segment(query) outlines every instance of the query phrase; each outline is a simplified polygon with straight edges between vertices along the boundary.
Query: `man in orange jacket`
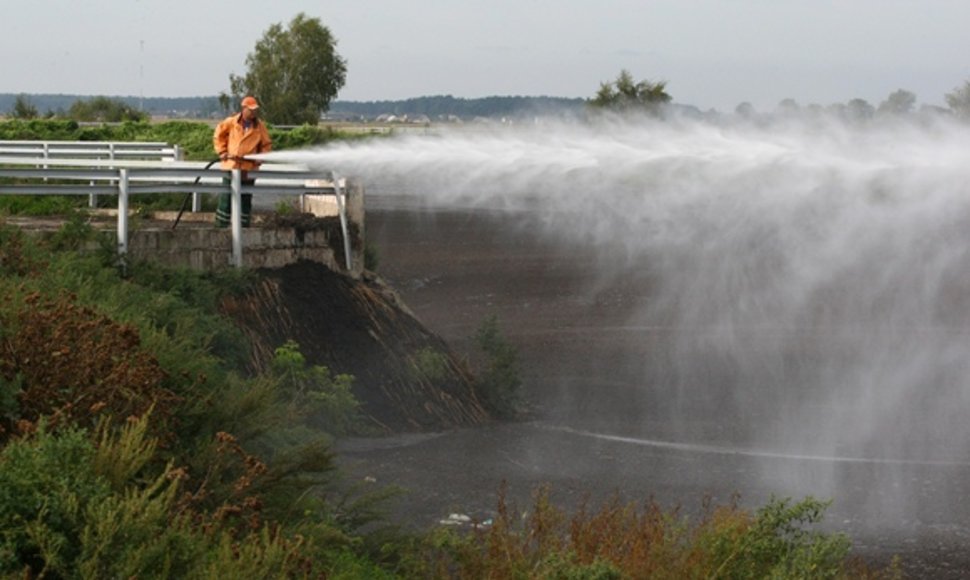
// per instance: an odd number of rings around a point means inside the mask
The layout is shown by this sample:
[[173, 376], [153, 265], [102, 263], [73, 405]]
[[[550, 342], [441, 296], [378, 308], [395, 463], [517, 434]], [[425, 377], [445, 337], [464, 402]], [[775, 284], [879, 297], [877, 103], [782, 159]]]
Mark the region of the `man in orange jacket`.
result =
[[[256, 181], [248, 176], [249, 172], [257, 170], [261, 162], [243, 158], [251, 154], [271, 152], [272, 142], [264, 123], [258, 118], [259, 104], [253, 96], [247, 96], [241, 100], [240, 112], [227, 118], [218, 124], [213, 134], [213, 146], [221, 161], [221, 168], [225, 170], [240, 169], [242, 173], [242, 181], [244, 185], [251, 185]], [[220, 194], [216, 216], [216, 225], [222, 227], [228, 226], [231, 213], [231, 198], [229, 194]], [[242, 226], [249, 227], [251, 219], [252, 194], [242, 194]]]

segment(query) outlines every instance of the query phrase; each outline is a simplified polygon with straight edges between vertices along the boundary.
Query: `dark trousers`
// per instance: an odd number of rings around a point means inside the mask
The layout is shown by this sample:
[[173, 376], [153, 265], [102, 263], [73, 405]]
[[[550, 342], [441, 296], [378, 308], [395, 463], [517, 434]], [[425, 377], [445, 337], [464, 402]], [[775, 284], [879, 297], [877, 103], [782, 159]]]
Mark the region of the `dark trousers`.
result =
[[[217, 227], [228, 227], [230, 223], [231, 213], [231, 194], [219, 194], [218, 204], [215, 217], [215, 223]], [[252, 194], [241, 194], [241, 221], [243, 227], [249, 227], [251, 223]], [[242, 179], [242, 185], [253, 185], [255, 181], [254, 179]], [[224, 184], [230, 184], [230, 178], [223, 178]]]

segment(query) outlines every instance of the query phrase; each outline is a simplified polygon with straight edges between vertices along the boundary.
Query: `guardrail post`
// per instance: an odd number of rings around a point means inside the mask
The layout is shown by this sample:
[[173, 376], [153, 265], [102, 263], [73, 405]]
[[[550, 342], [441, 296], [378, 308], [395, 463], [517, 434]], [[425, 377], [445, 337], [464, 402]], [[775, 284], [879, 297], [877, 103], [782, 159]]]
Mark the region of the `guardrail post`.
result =
[[346, 208], [346, 203], [343, 196], [344, 194], [340, 184], [340, 180], [339, 175], [335, 172], [331, 172], [338, 208], [338, 212], [340, 220], [343, 240], [344, 240], [345, 266], [346, 270], [350, 272], [352, 268], [351, 247]]
[[118, 203], [118, 249], [119, 257], [123, 258], [127, 254], [128, 246], [128, 221], [129, 199], [129, 180], [128, 169], [120, 169], [119, 172], [120, 179], [118, 185], [119, 194]]
[[242, 185], [241, 174], [241, 170], [237, 169], [233, 169], [231, 175], [231, 216], [232, 254], [232, 265], [238, 268], [242, 266], [242, 216], [241, 189]]

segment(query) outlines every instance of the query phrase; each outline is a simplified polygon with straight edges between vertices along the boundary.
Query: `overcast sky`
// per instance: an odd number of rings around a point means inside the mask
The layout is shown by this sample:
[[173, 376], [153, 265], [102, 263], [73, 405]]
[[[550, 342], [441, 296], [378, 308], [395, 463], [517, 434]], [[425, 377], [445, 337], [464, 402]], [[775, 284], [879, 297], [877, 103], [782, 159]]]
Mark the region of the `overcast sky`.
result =
[[900, 87], [915, 93], [920, 104], [944, 104], [943, 95], [970, 79], [970, 0], [329, 0], [313, 2], [297, 0], [5, 0], [2, 7], [4, 31], [0, 38], [4, 64], [0, 73], [0, 93], [53, 93], [160, 96], [215, 95], [228, 88], [228, 74], [245, 72], [245, 58], [270, 24], [287, 22], [300, 11], [320, 19], [338, 39], [338, 51], [348, 62], [347, 82], [337, 98], [345, 100], [383, 100], [442, 94], [471, 98], [495, 95], [538, 95], [591, 97], [602, 82], [612, 80], [625, 68], [638, 80], [666, 80], [675, 102], [726, 111], [747, 100], [760, 110], [771, 110], [783, 98], [793, 98], [800, 104], [845, 102], [858, 96], [876, 105]]

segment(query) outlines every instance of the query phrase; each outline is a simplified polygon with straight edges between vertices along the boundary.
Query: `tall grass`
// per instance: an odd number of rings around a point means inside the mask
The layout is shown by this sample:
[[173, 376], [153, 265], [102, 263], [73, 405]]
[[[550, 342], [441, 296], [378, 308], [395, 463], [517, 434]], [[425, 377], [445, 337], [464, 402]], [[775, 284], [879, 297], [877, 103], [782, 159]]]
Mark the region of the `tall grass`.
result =
[[799, 502], [776, 498], [754, 512], [739, 507], [736, 501], [725, 505], [706, 506], [702, 515], [694, 520], [680, 514], [677, 509], [665, 510], [652, 500], [643, 504], [623, 503], [615, 498], [592, 510], [585, 504], [571, 515], [551, 503], [547, 487], [536, 489], [530, 510], [522, 512], [507, 503], [504, 491], [500, 493], [496, 517], [488, 526], [479, 525], [467, 532], [440, 530], [426, 539], [418, 556], [404, 563], [407, 577], [472, 578], [720, 579], [811, 578], [853, 579], [899, 578], [898, 569], [874, 570], [849, 555], [851, 544], [843, 534], [826, 534], [811, 527], [820, 522], [827, 504], [809, 497]]

